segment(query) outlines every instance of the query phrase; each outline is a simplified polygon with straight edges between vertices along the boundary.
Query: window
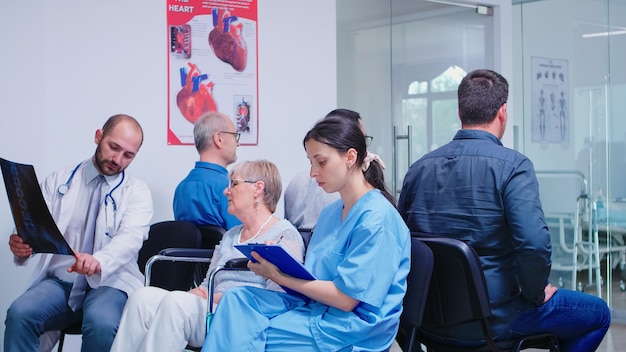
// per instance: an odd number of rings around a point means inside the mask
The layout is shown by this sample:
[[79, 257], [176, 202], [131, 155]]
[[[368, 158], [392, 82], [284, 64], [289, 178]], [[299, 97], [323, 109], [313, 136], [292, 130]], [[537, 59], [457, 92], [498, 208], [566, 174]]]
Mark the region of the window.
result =
[[408, 86], [405, 96], [402, 101], [403, 119], [406, 125], [412, 126], [412, 138], [413, 158], [417, 159], [426, 153], [450, 141], [461, 126], [457, 111], [457, 98], [456, 93], [459, 83], [467, 73], [460, 67], [454, 65], [449, 67], [430, 81], [412, 81]]

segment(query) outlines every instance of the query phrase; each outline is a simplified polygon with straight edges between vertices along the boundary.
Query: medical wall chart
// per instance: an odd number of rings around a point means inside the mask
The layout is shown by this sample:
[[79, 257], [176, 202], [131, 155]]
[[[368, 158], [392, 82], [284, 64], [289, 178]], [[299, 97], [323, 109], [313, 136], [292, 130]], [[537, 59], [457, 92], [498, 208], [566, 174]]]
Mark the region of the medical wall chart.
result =
[[532, 73], [532, 82], [531, 86], [532, 94], [532, 143], [560, 143], [565, 144], [569, 143], [570, 126], [568, 61], [557, 59], [537, 57], [531, 57]]
[[241, 134], [240, 145], [256, 145], [258, 141], [257, 6], [257, 0], [167, 0], [168, 82], [168, 124], [167, 143], [171, 145], [180, 145], [193, 144], [193, 124], [203, 114], [210, 111], [218, 111], [230, 117]]

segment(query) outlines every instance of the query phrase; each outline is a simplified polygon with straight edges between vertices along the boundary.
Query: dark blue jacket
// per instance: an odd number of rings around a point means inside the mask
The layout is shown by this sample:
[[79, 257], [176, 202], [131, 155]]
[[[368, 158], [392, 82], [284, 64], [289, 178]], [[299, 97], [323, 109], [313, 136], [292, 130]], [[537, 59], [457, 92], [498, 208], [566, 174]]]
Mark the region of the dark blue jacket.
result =
[[481, 130], [459, 130], [453, 141], [429, 153], [413, 164], [405, 177], [398, 205], [398, 209], [411, 231], [422, 232], [459, 239], [471, 245], [479, 254], [487, 282], [492, 308], [492, 335], [498, 336], [524, 307], [542, 305], [551, 265], [551, 251], [549, 230], [545, 222], [540, 200], [536, 175], [531, 161], [519, 152], [504, 147], [495, 135]]

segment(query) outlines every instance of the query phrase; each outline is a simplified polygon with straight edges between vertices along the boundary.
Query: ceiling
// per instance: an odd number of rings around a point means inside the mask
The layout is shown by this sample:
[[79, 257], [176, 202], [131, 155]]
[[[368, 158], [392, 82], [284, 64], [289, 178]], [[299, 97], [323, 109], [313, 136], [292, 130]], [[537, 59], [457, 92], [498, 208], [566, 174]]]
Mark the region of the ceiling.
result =
[[373, 0], [337, 0], [337, 23], [345, 23], [363, 21], [367, 22], [384, 18], [395, 17], [408, 14], [424, 12], [449, 7], [449, 5], [423, 0], [393, 0], [389, 1]]

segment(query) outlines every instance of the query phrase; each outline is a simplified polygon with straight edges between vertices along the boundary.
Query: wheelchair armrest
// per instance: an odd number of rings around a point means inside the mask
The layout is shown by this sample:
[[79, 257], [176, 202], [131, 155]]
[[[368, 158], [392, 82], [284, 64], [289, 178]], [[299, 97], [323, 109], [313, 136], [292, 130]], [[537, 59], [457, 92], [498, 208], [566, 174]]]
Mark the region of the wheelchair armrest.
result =
[[159, 254], [164, 256], [177, 257], [200, 258], [211, 258], [213, 254], [214, 250], [212, 249], [183, 248], [167, 248], [160, 251]]
[[203, 263], [210, 263], [213, 253], [213, 249], [201, 249], [179, 248], [168, 248], [162, 250], [157, 254], [149, 258], [146, 263], [144, 272], [145, 278], [144, 286], [149, 286], [152, 272], [152, 266], [158, 261], [184, 262]]
[[248, 258], [244, 257], [240, 258], [235, 258], [228, 261], [224, 264], [224, 267], [228, 269], [241, 269], [248, 270], [247, 268]]
[[249, 260], [245, 257], [229, 259], [224, 265], [218, 266], [212, 270], [209, 274], [208, 287], [208, 300], [207, 313], [212, 313], [215, 283], [215, 278], [217, 274], [222, 271], [247, 271], [251, 270], [246, 266]]

